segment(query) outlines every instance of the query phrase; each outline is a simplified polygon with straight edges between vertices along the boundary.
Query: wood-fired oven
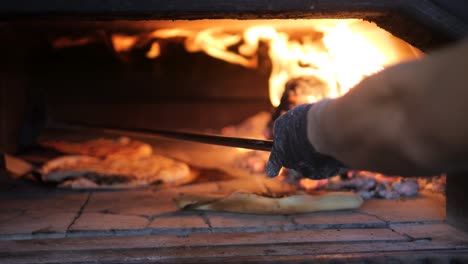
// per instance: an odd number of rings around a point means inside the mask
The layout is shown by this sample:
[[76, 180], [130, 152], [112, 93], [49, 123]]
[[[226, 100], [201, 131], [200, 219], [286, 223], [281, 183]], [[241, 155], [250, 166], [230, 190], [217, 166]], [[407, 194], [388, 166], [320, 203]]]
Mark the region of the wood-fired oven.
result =
[[[253, 154], [239, 163], [232, 155], [248, 156], [242, 150], [169, 140], [153, 135], [119, 133], [104, 128], [116, 126], [130, 128], [170, 129], [255, 137], [264, 135], [267, 124], [279, 103], [282, 91], [275, 97], [271, 87], [278, 81], [283, 90], [288, 80], [306, 76], [308, 72], [321, 71], [334, 55], [327, 55], [320, 67], [306, 60], [294, 61], [303, 73], [281, 78], [281, 64], [272, 56], [272, 46], [287, 35], [287, 39], [301, 44], [303, 54], [308, 54], [304, 47], [324, 49], [324, 39], [345, 25], [346, 29], [367, 28], [375, 38], [386, 38], [381, 49], [394, 45], [398, 50], [387, 65], [421, 57], [426, 53], [465, 38], [468, 34], [468, 5], [462, 1], [423, 0], [419, 1], [355, 0], [231, 1], [145, 0], [79, 1], [25, 0], [0, 2], [0, 47], [3, 52], [0, 75], [0, 151], [38, 166], [57, 154], [38, 146], [38, 141], [50, 139], [80, 140], [104, 137], [128, 136], [151, 144], [157, 152], [188, 162], [199, 178], [193, 183], [180, 186], [158, 186], [110, 191], [64, 189], [34, 180], [34, 174], [27, 179], [13, 177], [2, 158], [0, 165], [0, 263], [126, 263], [257, 262], [300, 263], [312, 261], [347, 263], [425, 262], [468, 262], [468, 197], [464, 194], [465, 176], [447, 175], [446, 195], [424, 191], [416, 197], [366, 200], [361, 209], [293, 215], [259, 215], [201, 211], [179, 211], [172, 203], [173, 197], [196, 193], [228, 193], [239, 190], [266, 192], [284, 191], [285, 186], [270, 180], [258, 180], [263, 171], [248, 166]], [[345, 82], [353, 83], [344, 74], [342, 79], [319, 78], [312, 80], [331, 89], [325, 96], [337, 96], [345, 92]], [[248, 28], [275, 28], [260, 34], [269, 40], [257, 42], [252, 52], [246, 45]], [[352, 40], [346, 37], [341, 45], [351, 45]], [[310, 61], [323, 59], [319, 54]], [[280, 81], [272, 77], [275, 70]], [[361, 75], [372, 74], [373, 69]]]

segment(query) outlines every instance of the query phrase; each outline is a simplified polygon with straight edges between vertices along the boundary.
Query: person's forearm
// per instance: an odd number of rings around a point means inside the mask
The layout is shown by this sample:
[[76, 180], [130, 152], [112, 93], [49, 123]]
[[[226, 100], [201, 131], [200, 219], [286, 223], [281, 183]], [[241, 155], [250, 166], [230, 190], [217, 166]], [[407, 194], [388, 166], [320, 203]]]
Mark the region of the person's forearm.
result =
[[333, 156], [352, 168], [371, 170], [392, 174], [413, 175], [436, 173], [452, 168], [463, 169], [467, 164], [464, 156], [461, 160], [460, 155], [468, 154], [468, 127], [465, 116], [468, 111], [468, 64], [468, 41], [422, 60], [392, 67], [366, 79], [344, 96], [330, 101], [319, 111], [310, 111], [308, 121], [309, 139], [319, 152]]

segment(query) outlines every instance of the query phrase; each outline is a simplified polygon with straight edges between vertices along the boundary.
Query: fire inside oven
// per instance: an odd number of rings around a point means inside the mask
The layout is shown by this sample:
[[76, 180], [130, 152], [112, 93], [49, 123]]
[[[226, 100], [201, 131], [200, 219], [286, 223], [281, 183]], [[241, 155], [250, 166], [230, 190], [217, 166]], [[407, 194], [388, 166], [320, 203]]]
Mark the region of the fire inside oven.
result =
[[[140, 32], [126, 32], [118, 29], [98, 30], [89, 30], [77, 35], [63, 33], [49, 36], [49, 54], [44, 54], [41, 61], [52, 67], [56, 77], [44, 80], [43, 87], [46, 99], [50, 101], [51, 121], [102, 126], [119, 124], [124, 126], [197, 130], [203, 133], [213, 133], [228, 136], [264, 139], [271, 139], [274, 120], [289, 109], [304, 103], [312, 103], [324, 98], [334, 98], [344, 94], [364, 78], [394, 64], [422, 57], [422, 52], [372, 23], [357, 19], [317, 19], [313, 20], [195, 21], [160, 21], [151, 24], [151, 28]], [[419, 187], [443, 191], [445, 178], [441, 177], [420, 180], [397, 177], [386, 178], [381, 175], [365, 172], [350, 172], [330, 180], [299, 179], [299, 186], [307, 190], [325, 189], [340, 190], [353, 189], [366, 199], [374, 197], [391, 198], [416, 195]], [[268, 152], [237, 149], [224, 155], [245, 174], [264, 175]], [[190, 158], [183, 160], [191, 165], [211, 167], [193, 159], [204, 160], [199, 155], [193, 156], [189, 147], [185, 152]], [[222, 170], [234, 177], [240, 176], [223, 167], [226, 161], [219, 159], [219, 165], [213, 167]], [[208, 152], [205, 159], [213, 159]], [[282, 176], [291, 174], [284, 170]]]
[[[21, 121], [15, 128], [16, 156], [7, 158], [7, 162], [26, 163], [28, 174], [11, 176], [8, 182], [16, 186], [27, 185], [54, 201], [51, 193], [72, 197], [77, 214], [65, 214], [58, 209], [60, 224], [43, 229], [23, 223], [15, 224], [7, 220], [0, 225], [3, 240], [22, 239], [113, 236], [160, 234], [162, 243], [180, 245], [163, 236], [175, 235], [182, 237], [198, 233], [259, 233], [285, 231], [290, 238], [316, 230], [330, 232], [345, 229], [344, 242], [357, 244], [378, 240], [374, 246], [381, 247], [390, 241], [396, 251], [408, 248], [398, 244], [417, 241], [429, 242], [425, 231], [419, 233], [412, 230], [431, 225], [445, 230], [445, 175], [419, 178], [407, 178], [364, 171], [348, 171], [324, 180], [306, 179], [285, 167], [276, 179], [267, 179], [265, 170], [269, 152], [217, 146], [169, 139], [148, 133], [125, 133], [105, 128], [110, 127], [165, 129], [246, 138], [271, 139], [274, 120], [295, 106], [344, 95], [363, 79], [396, 64], [425, 57], [422, 51], [370, 22], [358, 19], [238, 20], [221, 20], [118, 22], [104, 26], [92, 23], [82, 27], [59, 28], [38, 34], [28, 49], [26, 75], [30, 84], [20, 105], [22, 110], [14, 112], [12, 119]], [[338, 200], [338, 206], [329, 201], [314, 207], [310, 211], [332, 210], [328, 213], [296, 215], [305, 211], [278, 211], [264, 208], [265, 204], [234, 206], [228, 202], [214, 205], [209, 204], [240, 193], [265, 199], [284, 199], [289, 196], [332, 197]], [[291, 243], [291, 247], [302, 247], [307, 242], [295, 237], [292, 241], [280, 239], [278, 243]], [[6, 206], [4, 210], [15, 213], [16, 208], [28, 216], [30, 210]], [[75, 161], [80, 164], [68, 170], [61, 171]], [[307, 250], [298, 248], [296, 254], [310, 254]], [[251, 253], [237, 252], [234, 256], [246, 256]], [[245, 246], [248, 242], [241, 239], [237, 242]], [[370, 236], [362, 241], [356, 236]], [[374, 238], [374, 231], [383, 233]], [[358, 202], [350, 205], [350, 198]]]

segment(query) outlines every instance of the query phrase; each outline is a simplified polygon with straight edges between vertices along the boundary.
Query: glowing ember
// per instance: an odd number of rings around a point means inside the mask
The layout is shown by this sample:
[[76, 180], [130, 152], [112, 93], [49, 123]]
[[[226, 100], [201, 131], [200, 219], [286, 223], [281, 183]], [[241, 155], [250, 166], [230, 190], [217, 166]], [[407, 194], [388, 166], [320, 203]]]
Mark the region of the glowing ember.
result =
[[446, 178], [445, 176], [440, 176], [416, 178], [391, 177], [376, 173], [365, 171], [349, 171], [344, 175], [338, 175], [329, 179], [320, 180], [300, 179], [299, 182], [299, 186], [304, 189], [309, 191], [320, 190], [329, 190], [334, 191], [351, 190], [355, 192], [365, 199], [376, 198], [394, 199], [402, 197], [412, 197], [417, 195], [419, 191], [424, 190], [432, 192], [444, 192], [445, 188]]

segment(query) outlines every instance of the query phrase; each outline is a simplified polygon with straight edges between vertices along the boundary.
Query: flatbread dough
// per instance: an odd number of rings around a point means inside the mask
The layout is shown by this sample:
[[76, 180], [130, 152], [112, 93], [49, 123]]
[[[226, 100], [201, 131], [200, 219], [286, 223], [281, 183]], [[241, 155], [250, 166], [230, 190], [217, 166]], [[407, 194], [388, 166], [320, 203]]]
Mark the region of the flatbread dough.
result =
[[60, 187], [66, 187], [83, 189], [92, 188], [126, 188], [146, 186], [153, 184], [167, 183], [179, 183], [193, 180], [188, 166], [184, 163], [158, 155], [150, 155], [152, 156], [130, 159], [119, 159], [115, 158], [107, 159], [102, 159], [86, 156], [65, 156], [54, 159], [46, 163], [40, 171], [42, 176], [43, 181], [60, 183]]
[[227, 196], [209, 195], [190, 195], [180, 197], [174, 200], [177, 207], [181, 209], [209, 210], [241, 213], [258, 214], [294, 214], [336, 210], [353, 209], [359, 208], [364, 200], [358, 195], [353, 193], [337, 192], [314, 196], [307, 194], [299, 194], [282, 197], [280, 198], [268, 197], [256, 194], [244, 192], [235, 192]]

